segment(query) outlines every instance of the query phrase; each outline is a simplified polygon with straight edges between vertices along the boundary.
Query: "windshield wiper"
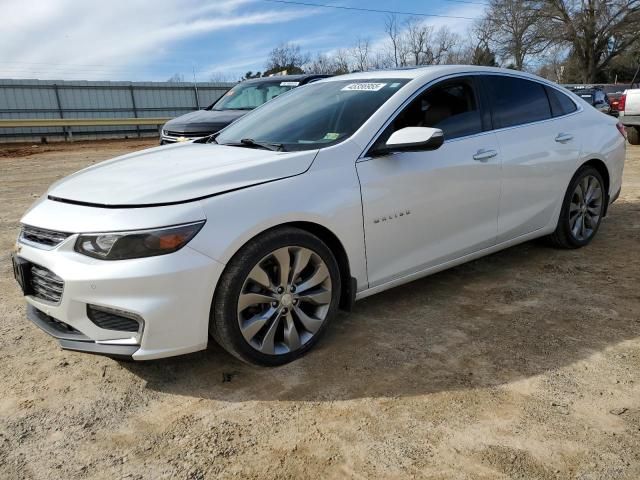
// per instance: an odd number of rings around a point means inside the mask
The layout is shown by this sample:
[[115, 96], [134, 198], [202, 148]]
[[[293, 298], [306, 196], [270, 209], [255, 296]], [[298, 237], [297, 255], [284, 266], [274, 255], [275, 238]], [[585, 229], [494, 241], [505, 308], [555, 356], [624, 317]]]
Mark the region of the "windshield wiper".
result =
[[240, 140], [240, 144], [245, 146], [261, 148], [272, 151], [284, 151], [284, 146], [281, 144], [265, 142], [256, 141], [250, 138], [244, 138]]
[[218, 144], [216, 137], [218, 136], [219, 132], [216, 132], [210, 135], [211, 136], [206, 137], [207, 139], [205, 143], [213, 143]]

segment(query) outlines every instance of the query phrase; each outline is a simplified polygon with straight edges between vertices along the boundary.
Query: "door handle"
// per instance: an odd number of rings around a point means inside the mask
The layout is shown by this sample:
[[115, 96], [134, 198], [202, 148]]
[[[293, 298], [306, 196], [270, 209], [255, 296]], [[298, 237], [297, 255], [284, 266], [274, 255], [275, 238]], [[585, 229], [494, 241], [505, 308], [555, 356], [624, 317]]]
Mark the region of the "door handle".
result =
[[573, 135], [564, 133], [561, 133], [556, 136], [555, 141], [559, 143], [564, 143], [572, 140], [573, 139]]
[[495, 150], [488, 150], [482, 149], [472, 156], [475, 161], [485, 162], [494, 157], [498, 155], [498, 152]]

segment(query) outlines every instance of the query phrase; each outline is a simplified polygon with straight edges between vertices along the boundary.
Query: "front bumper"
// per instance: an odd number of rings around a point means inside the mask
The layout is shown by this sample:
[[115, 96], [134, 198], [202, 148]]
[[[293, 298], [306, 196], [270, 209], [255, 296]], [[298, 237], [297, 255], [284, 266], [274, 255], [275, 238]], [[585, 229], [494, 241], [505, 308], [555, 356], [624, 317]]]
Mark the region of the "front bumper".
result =
[[53, 337], [57, 339], [60, 346], [64, 349], [104, 355], [116, 358], [128, 359], [132, 359], [134, 354], [140, 349], [139, 345], [120, 345], [104, 343], [97, 343], [77, 330], [68, 328], [68, 325], [64, 326], [57, 320], [41, 311], [32, 305], [27, 304], [27, 318], [44, 331]]
[[[62, 348], [141, 360], [160, 358], [202, 350], [207, 347], [209, 314], [215, 286], [225, 266], [187, 246], [171, 254], [146, 258], [116, 261], [105, 261], [89, 258], [75, 252], [72, 248], [78, 235], [72, 235], [51, 251], [22, 243], [18, 244], [18, 256], [34, 264], [47, 268], [65, 282], [60, 302], [56, 304], [31, 295], [25, 297], [28, 303], [27, 315], [31, 321], [58, 340]], [[100, 327], [89, 318], [87, 311], [88, 304], [129, 313], [142, 319], [141, 327], [137, 332], [113, 330]]]
[[626, 116], [624, 112], [619, 112], [619, 121], [625, 126], [631, 126], [640, 127], [640, 115], [627, 115]]

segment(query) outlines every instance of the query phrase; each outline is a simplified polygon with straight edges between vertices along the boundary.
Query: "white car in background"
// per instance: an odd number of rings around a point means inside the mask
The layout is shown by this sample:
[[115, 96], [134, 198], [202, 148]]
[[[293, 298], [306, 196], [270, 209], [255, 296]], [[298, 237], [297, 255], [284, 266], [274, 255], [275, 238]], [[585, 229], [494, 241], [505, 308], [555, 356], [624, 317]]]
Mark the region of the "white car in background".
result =
[[562, 248], [584, 247], [594, 238], [608, 207], [620, 193], [625, 150], [624, 128], [557, 85], [528, 74], [500, 69], [463, 66], [437, 66], [409, 70], [360, 73], [326, 79], [285, 93], [206, 140], [140, 151], [92, 166], [58, 182], [24, 215], [13, 266], [27, 299], [29, 319], [58, 339], [63, 348], [145, 360], [205, 350], [210, 334], [223, 347], [242, 360], [263, 365], [280, 365], [298, 357], [314, 345], [339, 307], [350, 309], [355, 300], [537, 237], [548, 236]]
[[632, 145], [640, 145], [640, 88], [626, 90], [621, 97], [618, 104], [619, 117], [619, 121], [626, 127], [629, 141]]

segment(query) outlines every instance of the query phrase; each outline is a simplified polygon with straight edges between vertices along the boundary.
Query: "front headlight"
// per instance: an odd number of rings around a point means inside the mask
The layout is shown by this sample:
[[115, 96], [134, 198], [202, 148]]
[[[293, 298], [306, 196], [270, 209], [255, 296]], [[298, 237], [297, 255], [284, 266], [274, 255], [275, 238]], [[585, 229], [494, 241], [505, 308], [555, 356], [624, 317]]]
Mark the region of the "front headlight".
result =
[[106, 260], [120, 260], [147, 257], [167, 254], [177, 251], [188, 243], [200, 230], [204, 224], [205, 220], [198, 222], [156, 229], [107, 233], [81, 234], [76, 241], [74, 248], [76, 252], [95, 258]]

